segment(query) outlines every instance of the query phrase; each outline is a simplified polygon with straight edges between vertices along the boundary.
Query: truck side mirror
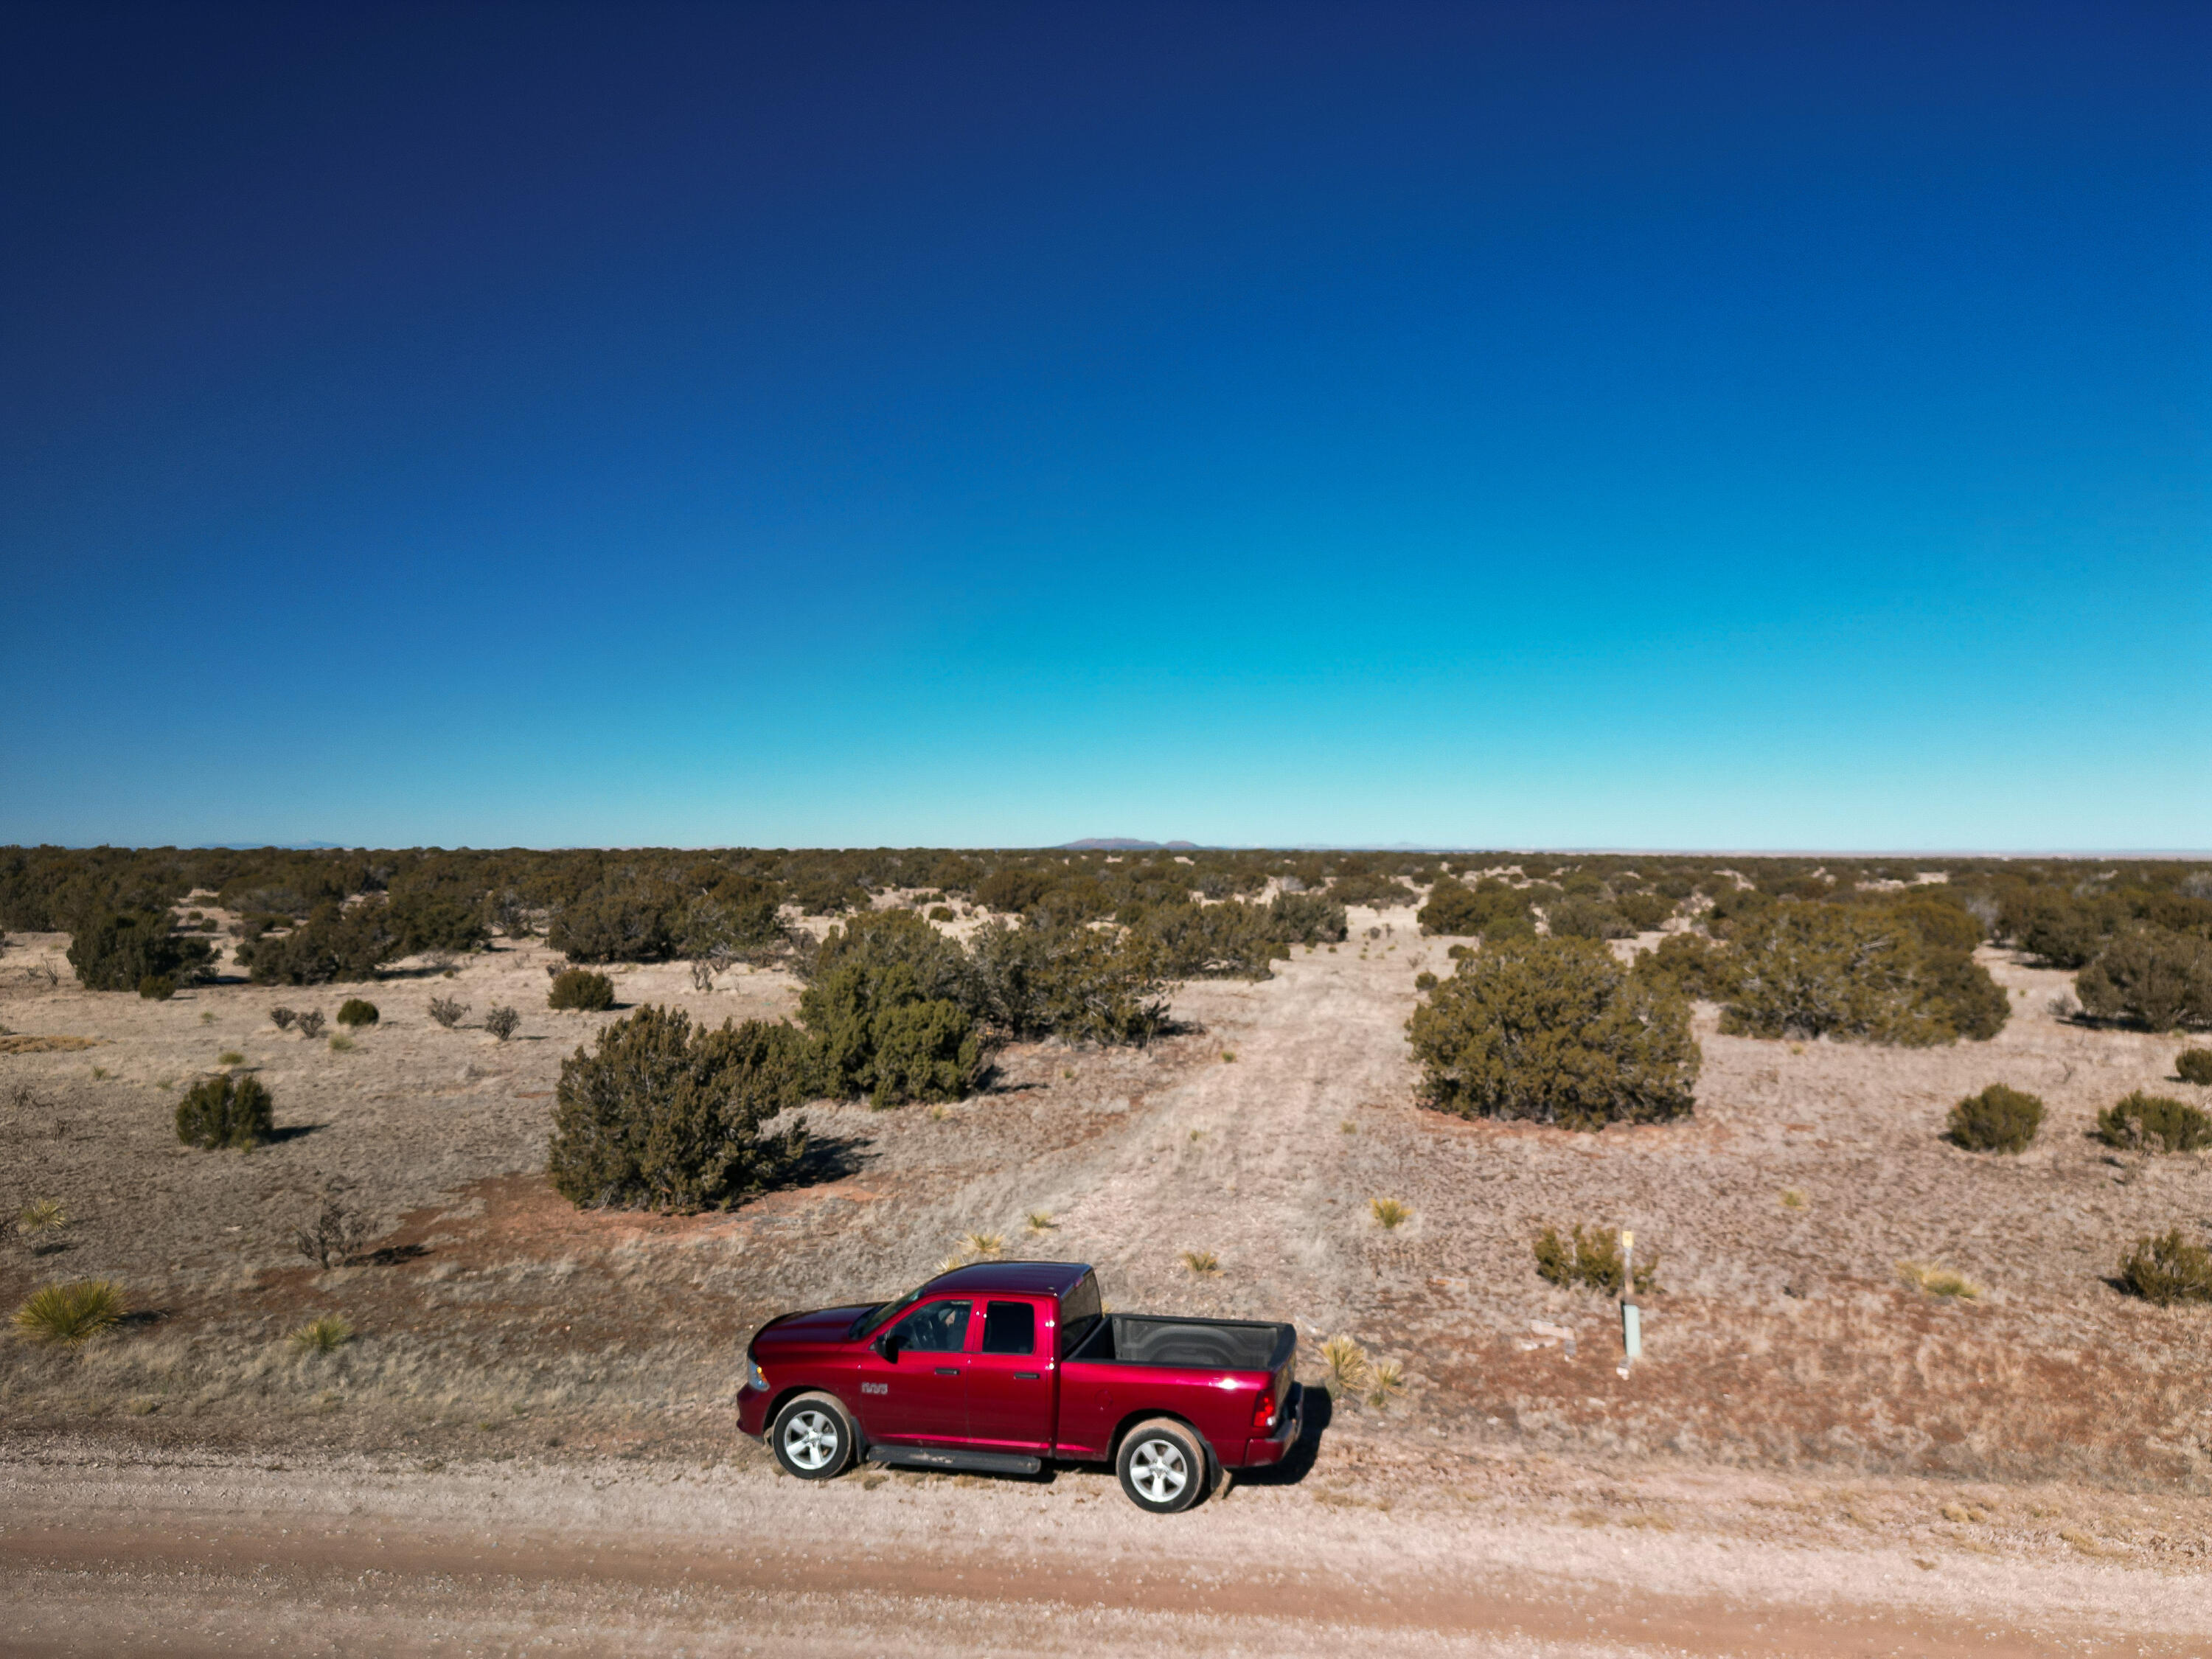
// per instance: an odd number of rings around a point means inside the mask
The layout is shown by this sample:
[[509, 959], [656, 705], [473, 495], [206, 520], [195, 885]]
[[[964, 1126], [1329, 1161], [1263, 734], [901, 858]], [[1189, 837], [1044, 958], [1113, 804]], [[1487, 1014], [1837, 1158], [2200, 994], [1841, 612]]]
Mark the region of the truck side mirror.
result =
[[896, 1364], [900, 1346], [895, 1331], [887, 1331], [877, 1338], [873, 1345], [877, 1351], [887, 1363]]

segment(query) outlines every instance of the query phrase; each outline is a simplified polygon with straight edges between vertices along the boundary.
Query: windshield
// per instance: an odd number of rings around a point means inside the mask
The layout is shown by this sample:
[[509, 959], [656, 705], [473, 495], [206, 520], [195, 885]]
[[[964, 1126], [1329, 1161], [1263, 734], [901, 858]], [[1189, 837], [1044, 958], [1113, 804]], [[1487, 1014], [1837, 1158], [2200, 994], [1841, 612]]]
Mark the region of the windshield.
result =
[[855, 1340], [866, 1334], [882, 1328], [913, 1305], [922, 1296], [922, 1288], [918, 1288], [894, 1302], [878, 1305], [864, 1311], [855, 1321], [848, 1331], [848, 1340]]

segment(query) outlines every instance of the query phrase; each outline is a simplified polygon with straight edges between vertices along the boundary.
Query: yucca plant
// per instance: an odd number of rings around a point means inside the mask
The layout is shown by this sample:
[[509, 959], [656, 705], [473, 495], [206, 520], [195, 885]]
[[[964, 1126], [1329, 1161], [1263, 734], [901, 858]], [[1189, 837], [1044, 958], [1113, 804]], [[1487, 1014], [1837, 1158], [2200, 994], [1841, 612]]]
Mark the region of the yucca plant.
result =
[[1941, 1297], [1972, 1300], [1979, 1297], [1980, 1288], [1956, 1272], [1910, 1261], [1904, 1261], [1896, 1264], [1899, 1279], [1906, 1285]]
[[16, 1224], [19, 1233], [30, 1242], [34, 1249], [48, 1246], [69, 1224], [70, 1218], [64, 1206], [58, 1199], [42, 1199], [27, 1202], [19, 1212]]
[[127, 1311], [121, 1286], [113, 1280], [100, 1279], [49, 1285], [32, 1294], [15, 1314], [15, 1324], [28, 1340], [75, 1346], [117, 1323]]
[[302, 1352], [329, 1353], [345, 1345], [355, 1335], [355, 1328], [343, 1316], [332, 1313], [319, 1316], [297, 1327], [289, 1334], [289, 1341], [294, 1348]]
[[1329, 1372], [1324, 1385], [1333, 1398], [1345, 1393], [1358, 1394], [1372, 1385], [1373, 1364], [1364, 1348], [1348, 1335], [1332, 1338], [1322, 1345], [1321, 1356]]
[[1026, 1218], [1026, 1224], [1029, 1232], [1036, 1233], [1056, 1230], [1058, 1224], [1048, 1212], [1038, 1211], [1030, 1212]]
[[1186, 1250], [1181, 1254], [1181, 1261], [1194, 1276], [1204, 1277], [1218, 1274], [1220, 1270], [1218, 1255], [1212, 1251]]
[[1389, 1198], [1376, 1198], [1370, 1200], [1370, 1211], [1376, 1222], [1387, 1231], [1394, 1231], [1412, 1217], [1411, 1209], [1398, 1200]]
[[1397, 1361], [1377, 1361], [1372, 1363], [1370, 1385], [1366, 1397], [1370, 1406], [1380, 1410], [1405, 1392], [1402, 1365]]
[[978, 1259], [1000, 1256], [1004, 1252], [1004, 1240], [1000, 1235], [972, 1231], [962, 1236], [961, 1247], [969, 1256]]

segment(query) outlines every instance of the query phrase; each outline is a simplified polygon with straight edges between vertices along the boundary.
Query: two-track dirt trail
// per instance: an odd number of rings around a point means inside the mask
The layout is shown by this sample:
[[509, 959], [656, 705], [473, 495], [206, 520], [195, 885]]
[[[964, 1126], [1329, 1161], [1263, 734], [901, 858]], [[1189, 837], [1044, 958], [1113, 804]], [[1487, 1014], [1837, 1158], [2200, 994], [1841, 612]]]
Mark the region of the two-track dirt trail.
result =
[[902, 1655], [1340, 1653], [1361, 1643], [1387, 1650], [1520, 1656], [1820, 1655], [2142, 1656], [2203, 1652], [2212, 1596], [2201, 1579], [2074, 1565], [1951, 1561], [1936, 1575], [1894, 1549], [1790, 1548], [1558, 1525], [1508, 1526], [1445, 1510], [1329, 1509], [1291, 1488], [1237, 1488], [1182, 1517], [1136, 1512], [1103, 1476], [1065, 1474], [1047, 1485], [890, 1477], [806, 1487], [763, 1471], [623, 1465], [429, 1472], [362, 1459], [313, 1471], [204, 1457], [118, 1467], [55, 1450], [0, 1460], [0, 1651], [9, 1655], [647, 1654]]
[[1188, 986], [1178, 998], [1177, 1011], [1205, 1021], [1210, 1060], [1134, 1114], [1126, 1132], [1103, 1140], [1064, 1212], [1068, 1234], [1112, 1243], [1097, 1254], [1109, 1284], [1143, 1285], [1182, 1249], [1214, 1252], [1249, 1316], [1280, 1316], [1291, 1310], [1311, 1324], [1332, 1323], [1344, 1316], [1361, 1237], [1370, 1229], [1354, 1169], [1363, 1148], [1356, 1139], [1363, 1108], [1407, 1094], [1413, 1068], [1401, 1028], [1413, 1003], [1411, 972], [1387, 976], [1364, 970], [1354, 956], [1301, 955], [1263, 987], [1226, 982]]

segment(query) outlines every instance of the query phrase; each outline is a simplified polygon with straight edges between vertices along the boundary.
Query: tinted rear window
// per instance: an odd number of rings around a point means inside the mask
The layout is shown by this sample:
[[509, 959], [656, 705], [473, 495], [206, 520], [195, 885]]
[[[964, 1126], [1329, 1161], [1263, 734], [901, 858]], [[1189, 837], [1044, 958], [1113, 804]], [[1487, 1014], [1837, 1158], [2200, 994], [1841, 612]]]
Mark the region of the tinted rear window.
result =
[[1087, 1273], [1082, 1280], [1061, 1298], [1059, 1323], [1059, 1343], [1061, 1357], [1072, 1355], [1101, 1321], [1102, 1302], [1095, 1274]]
[[1036, 1309], [1028, 1302], [1013, 1303], [993, 1301], [988, 1304], [981, 1352], [988, 1354], [1030, 1355], [1034, 1352], [1036, 1340]]

